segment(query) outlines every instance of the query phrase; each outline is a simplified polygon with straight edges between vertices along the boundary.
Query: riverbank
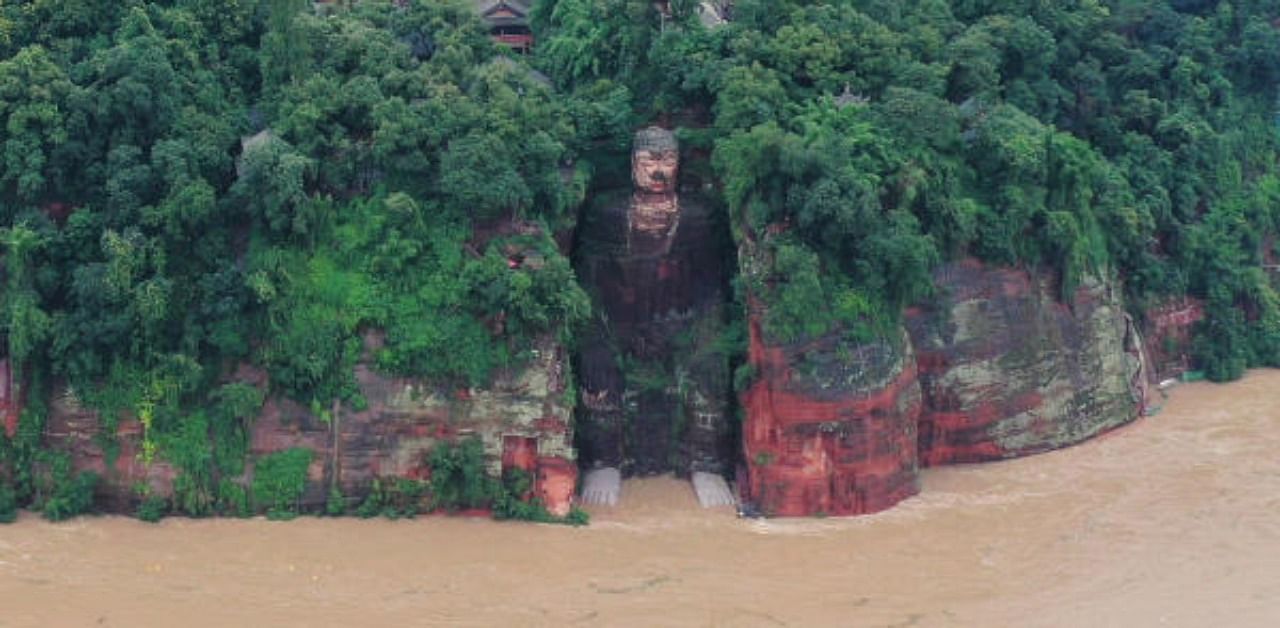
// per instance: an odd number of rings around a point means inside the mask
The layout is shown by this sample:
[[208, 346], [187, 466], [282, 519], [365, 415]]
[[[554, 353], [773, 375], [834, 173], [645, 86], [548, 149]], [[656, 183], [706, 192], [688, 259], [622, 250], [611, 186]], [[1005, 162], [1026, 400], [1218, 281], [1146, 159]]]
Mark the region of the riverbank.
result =
[[29, 514], [0, 532], [0, 627], [45, 626], [405, 625], [812, 626], [1272, 626], [1280, 614], [1280, 392], [1280, 371], [1258, 371], [1231, 385], [1189, 384], [1173, 389], [1163, 412], [1094, 442], [1021, 460], [926, 470], [922, 494], [883, 514], [851, 519], [739, 520], [729, 511], [700, 511], [687, 484], [664, 478], [627, 483], [621, 507], [595, 510], [587, 528], [440, 518], [397, 521], [305, 518], [290, 522], [167, 519], [156, 526], [121, 517], [84, 518], [53, 525]]

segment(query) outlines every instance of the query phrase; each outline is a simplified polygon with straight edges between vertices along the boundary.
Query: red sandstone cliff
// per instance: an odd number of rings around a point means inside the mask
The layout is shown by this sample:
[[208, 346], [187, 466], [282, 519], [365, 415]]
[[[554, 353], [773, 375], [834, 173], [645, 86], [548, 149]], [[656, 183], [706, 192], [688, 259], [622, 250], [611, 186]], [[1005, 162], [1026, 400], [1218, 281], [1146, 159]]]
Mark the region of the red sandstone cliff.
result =
[[[835, 334], [803, 346], [776, 346], [765, 341], [757, 312], [750, 318], [750, 360], [756, 379], [741, 397], [747, 419], [743, 429], [746, 475], [743, 496], [765, 514], [782, 516], [863, 514], [886, 509], [918, 492], [916, 442], [916, 425], [921, 399], [910, 342], [904, 338], [899, 346], [886, 342], [835, 349], [842, 340]], [[807, 362], [803, 375], [798, 367]]]
[[904, 318], [909, 337], [898, 344], [843, 345], [836, 334], [802, 347], [770, 344], [761, 332], [759, 306], [751, 314], [749, 359], [757, 378], [741, 397], [747, 419], [743, 430], [746, 473], [742, 491], [746, 500], [768, 515], [861, 514], [885, 509], [916, 493], [918, 466], [990, 460], [1026, 455], [1071, 445], [1133, 420], [1142, 410], [1149, 380], [1140, 336], [1123, 309], [1116, 289], [1102, 282], [1085, 283], [1065, 302], [1057, 298], [1057, 285], [1049, 278], [1023, 270], [990, 267], [971, 260], [941, 266], [934, 275], [939, 295], [931, 305], [911, 309]]
[[[339, 411], [337, 419], [328, 424], [299, 404], [279, 397], [269, 398], [250, 429], [251, 458], [293, 447], [308, 448], [314, 453], [302, 506], [317, 509], [325, 503], [330, 483], [335, 479], [345, 495], [358, 501], [366, 495], [374, 478], [426, 478], [429, 474], [426, 457], [435, 444], [473, 436], [481, 439], [495, 475], [507, 467], [521, 468], [534, 475], [534, 494], [542, 499], [553, 515], [568, 515], [578, 475], [572, 447], [570, 408], [564, 404], [566, 358], [560, 346], [543, 342], [533, 363], [524, 369], [500, 374], [487, 389], [441, 390], [419, 380], [383, 377], [360, 365], [355, 375], [369, 407], [361, 412]], [[101, 473], [98, 500], [105, 509], [128, 510], [136, 498], [135, 484], [148, 484], [154, 494], [169, 495], [176, 470], [160, 458], [145, 466], [140, 459], [141, 424], [134, 420], [122, 421], [115, 436], [120, 448], [113, 467], [106, 469], [106, 455], [101, 446], [98, 416], [80, 407], [64, 387], [52, 402], [46, 430], [47, 442], [53, 449], [70, 452], [77, 468]], [[246, 366], [237, 373], [235, 379], [266, 388], [266, 374]]]
[[1146, 311], [1143, 328], [1147, 352], [1152, 366], [1153, 376], [1159, 379], [1176, 377], [1191, 368], [1191, 337], [1195, 325], [1204, 320], [1205, 315], [1202, 302], [1189, 296], [1166, 302]]

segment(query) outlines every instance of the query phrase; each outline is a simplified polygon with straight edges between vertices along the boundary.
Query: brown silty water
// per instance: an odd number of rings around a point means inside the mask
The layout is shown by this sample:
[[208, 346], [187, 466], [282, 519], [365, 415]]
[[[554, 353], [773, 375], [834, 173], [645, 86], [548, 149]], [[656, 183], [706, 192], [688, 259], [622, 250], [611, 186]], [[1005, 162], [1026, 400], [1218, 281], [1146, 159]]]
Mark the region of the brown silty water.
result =
[[427, 518], [409, 521], [301, 519], [293, 522], [169, 519], [156, 526], [118, 517], [86, 518], [53, 525], [26, 514], [15, 526], [0, 526], [0, 626], [448, 625], [751, 626], [1280, 626], [1280, 379], [1280, 371], [1264, 371], [1229, 385], [1194, 384], [1175, 389], [1163, 413], [1083, 446], [1015, 461], [925, 471], [922, 494], [885, 513], [852, 519], [742, 520], [727, 511], [700, 511], [686, 483], [659, 477], [625, 484], [623, 507], [595, 510], [592, 526], [580, 529], [467, 519]]

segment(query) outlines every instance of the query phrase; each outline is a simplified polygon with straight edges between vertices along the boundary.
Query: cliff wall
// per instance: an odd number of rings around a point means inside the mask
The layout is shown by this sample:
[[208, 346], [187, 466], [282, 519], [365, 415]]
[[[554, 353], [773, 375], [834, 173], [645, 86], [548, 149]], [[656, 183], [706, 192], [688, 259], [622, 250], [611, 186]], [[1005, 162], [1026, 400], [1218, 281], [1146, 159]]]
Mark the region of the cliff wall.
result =
[[748, 475], [743, 496], [764, 514], [782, 516], [863, 514], [885, 509], [918, 492], [916, 434], [921, 397], [910, 341], [904, 337], [897, 346], [890, 342], [840, 347], [843, 342], [835, 333], [805, 346], [780, 346], [766, 342], [757, 312], [750, 319], [750, 362], [756, 378], [741, 397], [746, 416], [743, 448]]
[[[339, 410], [336, 419], [327, 423], [304, 407], [286, 398], [270, 397], [250, 429], [250, 460], [296, 446], [314, 451], [302, 508], [321, 509], [334, 479], [348, 499], [358, 502], [366, 496], [375, 478], [428, 478], [427, 455], [436, 444], [474, 436], [482, 440], [492, 473], [499, 474], [504, 467], [525, 469], [534, 476], [534, 491], [554, 514], [562, 516], [569, 513], [577, 477], [572, 440], [570, 407], [566, 405], [565, 357], [561, 347], [544, 341], [529, 367], [500, 374], [487, 389], [442, 390], [419, 380], [383, 377], [360, 364], [355, 374], [368, 408], [357, 412]], [[71, 453], [77, 470], [90, 470], [101, 474], [98, 499], [105, 508], [127, 511], [135, 500], [137, 483], [149, 484], [154, 495], [169, 495], [177, 471], [160, 456], [148, 466], [140, 462], [141, 425], [135, 420], [122, 420], [114, 437], [120, 449], [110, 470], [97, 416], [79, 406], [63, 387], [52, 403], [45, 437], [51, 448]], [[266, 389], [268, 379], [260, 370], [242, 367], [234, 378]], [[252, 461], [244, 482], [252, 479]]]
[[766, 515], [848, 515], [881, 511], [917, 493], [919, 467], [1001, 459], [1037, 453], [1078, 443], [1137, 418], [1145, 406], [1151, 380], [1140, 334], [1123, 309], [1118, 290], [1105, 282], [1087, 282], [1065, 301], [1059, 299], [1055, 280], [1026, 270], [988, 267], [972, 259], [941, 266], [934, 274], [939, 296], [929, 305], [909, 309], [901, 343], [850, 344], [835, 334], [805, 346], [772, 345], [761, 332], [759, 307], [752, 308], [750, 358], [756, 379], [741, 396], [746, 415], [744, 430], [745, 499]]
[[1143, 329], [1148, 355], [1151, 361], [1153, 377], [1160, 380], [1177, 377], [1191, 368], [1192, 334], [1195, 325], [1205, 319], [1203, 304], [1197, 299], [1186, 297], [1168, 301], [1146, 311]]
[[910, 309], [904, 320], [916, 347], [924, 402], [919, 429], [920, 460], [923, 465], [976, 462], [1026, 455], [1072, 445], [1134, 419], [1143, 405], [1146, 386], [1140, 337], [1124, 312], [1117, 289], [1101, 282], [1086, 282], [1066, 302], [1058, 298], [1056, 281], [1024, 270], [986, 267], [974, 259], [944, 265], [934, 273], [939, 293], [934, 305]]

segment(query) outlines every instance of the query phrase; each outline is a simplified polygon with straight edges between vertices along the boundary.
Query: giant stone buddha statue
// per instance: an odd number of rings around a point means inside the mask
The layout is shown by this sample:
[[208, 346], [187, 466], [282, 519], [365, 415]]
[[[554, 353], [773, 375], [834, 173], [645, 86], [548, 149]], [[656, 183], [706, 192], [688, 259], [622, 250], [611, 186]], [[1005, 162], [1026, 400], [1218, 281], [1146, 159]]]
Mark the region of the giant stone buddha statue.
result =
[[575, 256], [580, 278], [593, 298], [595, 317], [579, 351], [580, 409], [577, 427], [579, 453], [585, 467], [613, 467], [630, 476], [670, 472], [685, 475], [698, 471], [724, 473], [732, 454], [726, 417], [730, 391], [728, 359], [716, 341], [724, 330], [727, 290], [726, 260], [732, 251], [723, 217], [693, 195], [679, 193], [679, 148], [673, 132], [652, 126], [636, 133], [632, 157], [632, 191], [598, 196], [581, 221]]

